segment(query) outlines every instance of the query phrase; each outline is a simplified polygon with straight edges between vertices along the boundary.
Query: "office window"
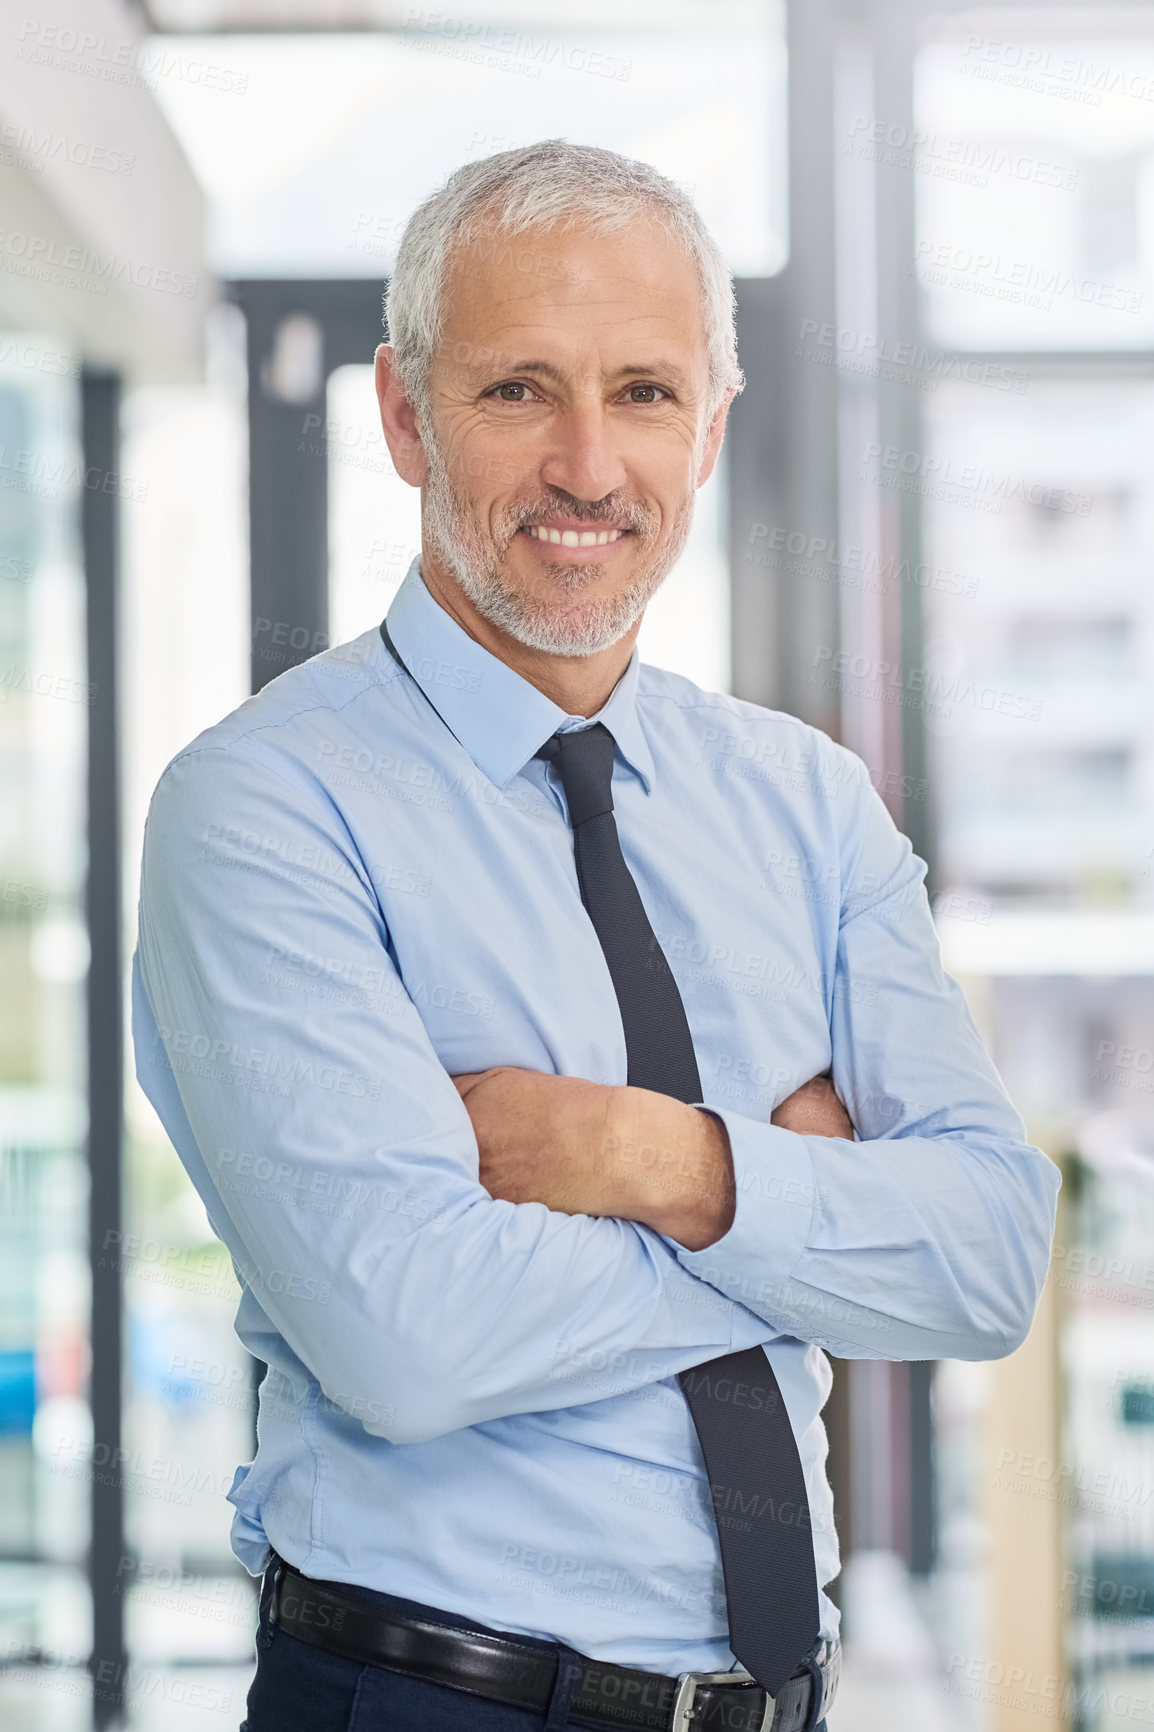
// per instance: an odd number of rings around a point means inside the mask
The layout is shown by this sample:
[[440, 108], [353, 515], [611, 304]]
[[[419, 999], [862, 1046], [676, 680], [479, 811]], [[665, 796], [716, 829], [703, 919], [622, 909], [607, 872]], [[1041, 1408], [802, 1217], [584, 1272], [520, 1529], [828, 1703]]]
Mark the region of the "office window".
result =
[[84, 477], [77, 441], [77, 365], [56, 343], [32, 332], [4, 334], [0, 349], [0, 747], [7, 793], [0, 825], [0, 1223], [0, 1636], [11, 1653], [40, 1646], [82, 1651], [89, 1619], [83, 1569], [88, 1527], [87, 1476], [92, 1430], [87, 1401], [88, 1297], [84, 1087], [84, 981], [88, 953], [82, 906], [84, 867], [83, 797], [88, 699], [84, 661], [82, 580], [77, 557], [78, 509]]

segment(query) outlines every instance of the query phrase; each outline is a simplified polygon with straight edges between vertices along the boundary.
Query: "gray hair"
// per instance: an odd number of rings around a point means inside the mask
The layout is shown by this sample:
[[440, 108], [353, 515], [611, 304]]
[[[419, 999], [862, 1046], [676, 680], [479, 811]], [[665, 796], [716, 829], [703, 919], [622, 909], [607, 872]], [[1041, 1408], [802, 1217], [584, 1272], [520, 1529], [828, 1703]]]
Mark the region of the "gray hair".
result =
[[741, 391], [744, 381], [737, 361], [733, 280], [721, 253], [687, 193], [646, 163], [607, 150], [555, 138], [499, 153], [461, 167], [413, 212], [405, 227], [385, 299], [386, 319], [400, 380], [422, 423], [428, 420], [430, 366], [441, 335], [447, 267], [453, 248], [467, 244], [481, 233], [515, 235], [540, 225], [585, 223], [602, 232], [619, 230], [639, 214], [658, 220], [683, 245], [699, 271], [709, 362], [709, 417], [717, 410], [727, 390]]

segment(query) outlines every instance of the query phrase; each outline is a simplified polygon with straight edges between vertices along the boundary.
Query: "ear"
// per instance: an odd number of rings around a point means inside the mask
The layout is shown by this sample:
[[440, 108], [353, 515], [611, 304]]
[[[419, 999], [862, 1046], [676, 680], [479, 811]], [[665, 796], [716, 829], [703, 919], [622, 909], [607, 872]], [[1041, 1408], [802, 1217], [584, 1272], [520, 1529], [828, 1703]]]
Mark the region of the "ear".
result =
[[701, 465], [694, 485], [699, 488], [708, 480], [713, 471], [722, 447], [729, 409], [732, 402], [737, 393], [735, 389], [729, 388], [710, 423], [705, 442]]
[[397, 474], [413, 487], [422, 487], [427, 479], [428, 463], [417, 425], [416, 413], [405, 392], [396, 367], [393, 347], [382, 343], [376, 350], [374, 363], [375, 385], [384, 437]]

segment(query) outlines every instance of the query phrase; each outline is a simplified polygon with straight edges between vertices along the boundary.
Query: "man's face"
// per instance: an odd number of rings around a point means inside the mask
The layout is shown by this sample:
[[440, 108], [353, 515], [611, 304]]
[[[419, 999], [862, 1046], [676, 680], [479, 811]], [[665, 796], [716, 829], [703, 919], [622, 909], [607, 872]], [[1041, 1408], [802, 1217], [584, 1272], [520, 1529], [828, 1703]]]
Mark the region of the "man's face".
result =
[[483, 616], [528, 647], [561, 655], [588, 656], [616, 643], [636, 622], [685, 545], [696, 489], [712, 469], [721, 440], [726, 408], [707, 423], [708, 362], [699, 277], [690, 256], [654, 222], [639, 219], [617, 233], [543, 228], [517, 236], [490, 236], [456, 255], [449, 268], [442, 339], [430, 373], [431, 424], [422, 430], [428, 468], [423, 495], [424, 538]]

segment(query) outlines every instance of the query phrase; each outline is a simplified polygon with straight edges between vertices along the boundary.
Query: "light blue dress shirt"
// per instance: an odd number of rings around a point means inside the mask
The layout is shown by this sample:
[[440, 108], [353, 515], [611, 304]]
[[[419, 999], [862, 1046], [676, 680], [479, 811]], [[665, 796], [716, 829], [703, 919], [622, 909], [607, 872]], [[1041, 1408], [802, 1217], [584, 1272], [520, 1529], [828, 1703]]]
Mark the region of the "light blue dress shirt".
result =
[[[386, 615], [405, 673], [373, 630], [286, 673], [181, 752], [160, 778], [147, 823], [133, 992], [137, 1070], [242, 1280], [238, 1335], [269, 1368], [260, 1392], [258, 1452], [232, 1489], [235, 1553], [256, 1574], [272, 1547], [306, 1574], [384, 1590], [612, 1661], [666, 1673], [731, 1667], [714, 1502], [677, 1372], [730, 1350], [763, 1343], [781, 1386], [806, 1473], [820, 1583], [838, 1571], [821, 1410], [832, 1380], [825, 1354], [895, 1360], [1000, 1357], [1024, 1339], [1048, 1264], [1059, 1171], [1025, 1136], [940, 957], [918, 860], [887, 814], [858, 758], [797, 720], [632, 659], [598, 716], [616, 739], [613, 792], [622, 849], [687, 1006], [706, 1107], [724, 1119], [732, 1146], [738, 1201], [731, 1231], [697, 1254], [643, 1225], [492, 1200], [479, 1183], [477, 1141], [451, 1075], [504, 1064], [620, 1085], [628, 1078], [623, 1028], [605, 958], [580, 898], [562, 785], [535, 751], [554, 731], [584, 726], [470, 637], [429, 593], [414, 562]], [[861, 1140], [809, 1138], [769, 1124], [780, 1100], [829, 1066]], [[836, 1633], [837, 1609], [822, 1594], [823, 1633]]]

